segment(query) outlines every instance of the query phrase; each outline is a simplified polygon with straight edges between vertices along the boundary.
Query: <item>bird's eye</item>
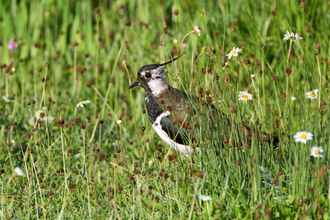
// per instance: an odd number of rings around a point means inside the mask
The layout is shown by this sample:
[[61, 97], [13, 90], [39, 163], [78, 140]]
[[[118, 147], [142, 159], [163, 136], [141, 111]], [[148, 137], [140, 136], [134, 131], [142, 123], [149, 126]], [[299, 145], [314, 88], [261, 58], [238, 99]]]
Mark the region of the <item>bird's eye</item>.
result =
[[145, 76], [148, 78], [152, 77], [151, 76], [150, 72], [146, 72]]

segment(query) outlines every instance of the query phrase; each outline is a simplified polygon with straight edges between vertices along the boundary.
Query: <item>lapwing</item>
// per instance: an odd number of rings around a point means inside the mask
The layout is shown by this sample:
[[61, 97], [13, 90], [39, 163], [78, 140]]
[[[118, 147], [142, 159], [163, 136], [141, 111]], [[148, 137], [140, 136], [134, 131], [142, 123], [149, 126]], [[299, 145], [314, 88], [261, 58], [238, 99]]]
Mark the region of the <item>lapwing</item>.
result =
[[[138, 72], [137, 80], [130, 85], [129, 89], [139, 86], [145, 89], [145, 97], [147, 112], [154, 129], [161, 138], [168, 144], [176, 150], [188, 157], [189, 157], [194, 150], [200, 151], [198, 144], [194, 143], [196, 136], [207, 133], [199, 130], [201, 123], [210, 123], [209, 129], [219, 129], [220, 125], [227, 127], [221, 130], [225, 132], [228, 137], [231, 125], [229, 118], [218, 109], [211, 104], [200, 105], [201, 99], [195, 96], [188, 96], [186, 92], [177, 89], [170, 86], [166, 80], [165, 65], [169, 64], [178, 59], [179, 56], [169, 61], [161, 64], [152, 64], [141, 67]], [[240, 123], [240, 129], [244, 134], [249, 143], [253, 137], [265, 142], [272, 143], [274, 148], [277, 148], [278, 138], [273, 138], [269, 135], [263, 132], [256, 132], [248, 126]], [[219, 123], [213, 123], [216, 119]], [[200, 117], [204, 117], [202, 121]]]

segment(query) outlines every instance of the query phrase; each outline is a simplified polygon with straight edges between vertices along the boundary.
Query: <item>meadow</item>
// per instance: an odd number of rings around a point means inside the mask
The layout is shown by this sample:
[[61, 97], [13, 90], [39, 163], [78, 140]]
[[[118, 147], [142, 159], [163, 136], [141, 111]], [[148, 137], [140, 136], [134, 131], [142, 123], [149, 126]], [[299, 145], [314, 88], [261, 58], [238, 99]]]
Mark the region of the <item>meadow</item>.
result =
[[[58, 1], [12, 1], [0, 0], [0, 62], [1, 66], [0, 95], [0, 215], [2, 219], [302, 219], [329, 219], [330, 187], [330, 162], [329, 113], [328, 109], [330, 62], [329, 31], [330, 1], [287, 1], [227, 1], [221, 0], [201, 1], [129, 1], [125, 0], [103, 1], [82, 0]], [[279, 138], [278, 150], [254, 139], [251, 144], [244, 143], [244, 135], [231, 128], [229, 137], [224, 134], [225, 126], [209, 130], [207, 118], [201, 125], [201, 134], [195, 139], [202, 152], [193, 154], [194, 161], [175, 151], [156, 134], [145, 110], [145, 91], [141, 88], [128, 89], [130, 84], [136, 80], [139, 68], [147, 64], [164, 63], [184, 53], [182, 57], [166, 66], [167, 78], [170, 85], [200, 98], [202, 107], [211, 102], [234, 122], [241, 122]], [[240, 100], [239, 95], [243, 90], [252, 95], [252, 99]], [[234, 47], [242, 50], [229, 59], [228, 55]], [[91, 103], [78, 106], [79, 102], [87, 100]], [[285, 39], [288, 30], [290, 37]]]

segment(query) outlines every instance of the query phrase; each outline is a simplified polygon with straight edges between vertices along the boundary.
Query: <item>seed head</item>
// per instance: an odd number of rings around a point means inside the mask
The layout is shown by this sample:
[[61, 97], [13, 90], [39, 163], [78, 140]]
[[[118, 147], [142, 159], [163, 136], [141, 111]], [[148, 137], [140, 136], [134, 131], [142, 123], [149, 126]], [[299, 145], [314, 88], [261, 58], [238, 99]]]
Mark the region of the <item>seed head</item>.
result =
[[291, 76], [290, 75], [292, 71], [292, 69], [288, 67], [285, 69], [285, 71], [287, 76]]
[[176, 17], [179, 13], [178, 9], [175, 9], [174, 12], [174, 14]]
[[40, 189], [43, 189], [44, 188], [44, 184], [42, 183], [39, 184]]
[[280, 124], [280, 120], [278, 119], [276, 119], [275, 122], [275, 127], [279, 128]]
[[167, 34], [167, 28], [165, 26], [163, 29], [164, 34]]
[[81, 123], [80, 126], [83, 130], [84, 129], [86, 128], [86, 124], [85, 123]]
[[204, 175], [203, 171], [199, 171], [197, 175], [199, 178], [203, 178], [204, 176]]
[[129, 20], [124, 24], [128, 27], [132, 26], [131, 25], [131, 21]]
[[70, 183], [69, 185], [69, 189], [73, 190], [74, 189], [76, 188], [76, 184], [74, 183]]
[[278, 171], [275, 172], [276, 176], [278, 176], [278, 177], [282, 174]]
[[308, 186], [307, 191], [308, 193], [312, 193], [313, 192], [313, 188], [309, 187]]
[[104, 153], [100, 153], [98, 157], [99, 157], [99, 160], [104, 161], [105, 159], [105, 154]]

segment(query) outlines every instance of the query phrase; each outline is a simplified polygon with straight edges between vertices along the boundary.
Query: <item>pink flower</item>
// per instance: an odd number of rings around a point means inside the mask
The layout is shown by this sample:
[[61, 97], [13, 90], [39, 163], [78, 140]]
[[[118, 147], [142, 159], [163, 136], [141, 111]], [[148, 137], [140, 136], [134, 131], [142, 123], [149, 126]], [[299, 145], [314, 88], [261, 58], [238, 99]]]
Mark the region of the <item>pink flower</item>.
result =
[[10, 51], [12, 51], [17, 50], [18, 46], [18, 44], [14, 38], [13, 39], [12, 38], [7, 46]]

